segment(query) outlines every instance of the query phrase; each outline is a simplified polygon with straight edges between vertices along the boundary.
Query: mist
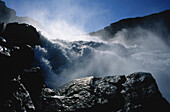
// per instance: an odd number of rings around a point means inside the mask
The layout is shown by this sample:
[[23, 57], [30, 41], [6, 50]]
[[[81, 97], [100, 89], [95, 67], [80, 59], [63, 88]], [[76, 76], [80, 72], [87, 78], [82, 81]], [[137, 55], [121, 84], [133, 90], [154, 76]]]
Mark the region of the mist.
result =
[[[49, 87], [56, 88], [63, 84], [75, 79], [78, 78], [90, 76], [101, 77], [112, 75], [126, 75], [130, 74], [134, 72], [148, 72], [152, 74], [158, 84], [160, 90], [164, 97], [168, 100], [170, 99], [169, 94], [170, 94], [168, 90], [169, 88], [168, 82], [170, 81], [169, 71], [170, 61], [170, 57], [169, 46], [157, 34], [153, 32], [142, 28], [139, 27], [131, 29], [123, 29], [116, 34], [109, 42], [101, 40], [99, 37], [96, 42], [91, 36], [91, 40], [87, 40], [79, 41], [81, 40], [74, 41], [57, 39], [49, 41], [49, 40], [42, 41], [42, 45], [35, 48], [35, 55], [37, 60], [40, 65], [47, 84]], [[127, 37], [127, 33], [130, 33], [132, 37]]]
[[[88, 36], [86, 35], [85, 37], [85, 34], [89, 33], [94, 25], [93, 24], [97, 24], [101, 23], [101, 18], [97, 18], [103, 14], [107, 14], [109, 12], [105, 9], [100, 7], [100, 4], [94, 3], [90, 4], [89, 3], [87, 8], [86, 5], [84, 1], [70, 0], [50, 0], [50, 2], [44, 1], [34, 1], [34, 4], [31, 5], [27, 3], [29, 1], [24, 2], [21, 6], [22, 12], [23, 13], [36, 20], [43, 26], [41, 27], [36, 26], [37, 30], [41, 31], [42, 34], [50, 40], [55, 39], [59, 39], [71, 41], [82, 40], [90, 40]], [[97, 31], [97, 26], [96, 25], [96, 29], [92, 29]], [[46, 3], [47, 5], [43, 4]]]
[[[41, 70], [45, 80], [46, 85], [52, 88], [56, 88], [67, 82], [78, 78], [90, 76], [101, 77], [113, 75], [126, 75], [130, 74], [134, 72], [147, 72], [151, 73], [156, 80], [157, 83], [161, 92], [166, 99], [170, 102], [170, 93], [169, 88], [170, 74], [170, 52], [169, 47], [166, 42], [162, 39], [164, 35], [160, 34], [154, 30], [139, 27], [128, 29], [123, 29], [115, 34], [109, 41], [105, 41], [98, 37], [92, 37], [87, 34], [86, 27], [88, 26], [90, 27], [89, 19], [93, 17], [97, 19], [98, 15], [108, 12], [103, 9], [90, 7], [89, 9], [85, 9], [79, 6], [80, 2], [74, 0], [71, 5], [70, 0], [66, 0], [65, 2], [59, 0], [57, 6], [59, 10], [53, 8], [53, 12], [56, 12], [56, 14], [49, 11], [44, 7], [34, 7], [32, 8], [26, 5], [24, 5], [23, 11], [29, 15], [36, 20], [40, 22], [43, 28], [36, 27], [41, 33], [41, 39], [40, 37], [41, 44], [40, 46], [36, 46], [34, 50], [35, 52], [35, 60], [34, 64], [41, 67]], [[52, 2], [56, 3], [56, 1], [52, 0]]]

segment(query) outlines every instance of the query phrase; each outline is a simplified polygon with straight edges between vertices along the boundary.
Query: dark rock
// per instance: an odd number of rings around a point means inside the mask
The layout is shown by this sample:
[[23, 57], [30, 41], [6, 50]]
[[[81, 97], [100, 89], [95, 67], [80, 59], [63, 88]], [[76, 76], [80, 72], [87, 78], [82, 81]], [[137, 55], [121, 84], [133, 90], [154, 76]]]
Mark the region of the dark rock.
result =
[[42, 95], [40, 99], [38, 110], [42, 112], [49, 112], [47, 111], [56, 112], [54, 111], [63, 112], [104, 112], [102, 111], [109, 112], [159, 112], [161, 111], [166, 112], [170, 111], [170, 106], [168, 102], [164, 99], [159, 91], [155, 81], [151, 74], [147, 73], [136, 73], [126, 76], [111, 76], [102, 78], [88, 77], [75, 80], [68, 83], [64, 85], [57, 90], [55, 90], [47, 88], [43, 88]]
[[11, 81], [10, 86], [8, 85], [5, 86], [10, 88], [8, 88], [8, 91], [6, 91], [6, 97], [3, 97], [5, 101], [3, 103], [1, 99], [0, 110], [2, 112], [32, 112], [36, 109], [35, 108], [32, 102], [32, 101], [28, 92], [25, 88], [20, 82], [16, 81]]
[[[34, 58], [34, 53], [31, 47], [28, 46], [16, 47], [17, 48], [13, 47], [9, 48], [2, 46], [0, 46], [2, 51], [0, 51], [0, 62], [1, 62], [0, 64], [1, 72], [4, 76], [5, 78], [7, 76], [11, 78], [9, 79], [12, 79], [17, 76], [11, 74], [15, 74], [17, 75], [22, 72], [25, 68], [29, 67]], [[9, 74], [7, 75], [5, 76], [5, 74]]]
[[39, 38], [40, 38], [39, 34], [35, 28], [34, 27], [27, 24], [26, 24], [11, 23], [7, 24], [5, 29], [2, 34], [2, 35], [8, 42], [9, 43], [12, 45], [20, 45], [27, 44], [33, 46], [38, 45], [39, 43]]
[[[31, 46], [27, 45], [13, 46], [7, 42], [6, 41], [3, 37], [0, 37], [0, 57], [1, 79], [0, 83], [1, 87], [0, 98], [0, 111], [4, 112], [15, 112], [13, 111], [22, 112], [31, 112], [35, 110], [35, 108], [31, 99], [32, 98], [34, 102], [37, 102], [38, 97], [39, 98], [43, 82], [42, 76], [41, 75], [40, 68], [25, 69], [30, 67], [32, 62], [34, 58], [34, 52]], [[22, 84], [17, 80], [20, 74], [24, 85], [22, 85]], [[26, 88], [25, 90], [24, 84]], [[26, 90], [28, 88], [28, 91]]]
[[2, 92], [0, 92], [0, 101], [2, 101], [3, 103], [4, 99], [2, 99], [6, 96], [10, 96], [11, 92], [8, 92], [13, 90], [11, 84], [11, 80], [18, 77], [22, 72], [25, 68], [29, 67], [34, 57], [34, 53], [32, 48], [31, 47], [27, 45], [18, 47], [9, 45], [3, 37], [0, 37], [0, 65], [1, 71], [0, 69], [1, 75], [1, 79], [0, 83]]
[[124, 108], [126, 112], [159, 112], [163, 111], [166, 112], [170, 111], [170, 106], [168, 102], [164, 99], [159, 91], [155, 81], [151, 74], [147, 73], [136, 73], [129, 75], [125, 78], [127, 79], [125, 83], [123, 85], [124, 89], [121, 92], [124, 98], [124, 104], [125, 102]]
[[17, 68], [21, 68], [20, 69], [19, 71], [24, 70], [26, 68], [28, 68], [34, 59], [34, 52], [32, 47], [28, 45], [23, 45], [19, 47], [17, 47], [17, 49], [13, 51], [11, 55], [13, 63], [15, 64], [18, 63], [18, 64]]
[[[0, 111], [3, 112], [30, 112], [35, 111], [35, 108], [33, 104], [34, 102], [35, 106], [38, 101], [41, 91], [43, 83], [43, 77], [42, 79], [40, 68], [37, 68], [27, 69], [32, 67], [32, 62], [34, 59], [34, 53], [33, 48], [34, 46], [39, 44], [39, 34], [35, 28], [32, 26], [27, 24], [9, 23], [16, 21], [20, 23], [27, 21], [32, 22], [32, 20], [26, 17], [17, 17], [15, 11], [6, 7], [4, 2], [0, 1], [0, 34], [0, 66], [1, 70], [0, 71], [1, 79], [0, 83], [1, 87], [0, 98]], [[20, 75], [22, 77], [21, 82], [23, 83], [20, 83], [19, 78]], [[29, 20], [24, 20], [27, 19]], [[33, 98], [33, 103], [32, 101]]]
[[40, 68], [39, 67], [35, 67], [30, 69], [25, 69], [23, 73], [21, 75], [21, 81], [24, 85], [30, 94], [31, 97], [35, 105], [36, 105], [36, 103], [39, 99], [42, 89], [44, 82], [41, 72]]

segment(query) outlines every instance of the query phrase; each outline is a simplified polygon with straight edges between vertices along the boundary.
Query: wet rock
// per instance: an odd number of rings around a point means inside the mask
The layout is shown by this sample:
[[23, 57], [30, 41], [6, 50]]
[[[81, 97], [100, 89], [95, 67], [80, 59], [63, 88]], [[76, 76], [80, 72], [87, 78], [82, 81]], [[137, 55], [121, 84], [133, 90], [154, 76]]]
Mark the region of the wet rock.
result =
[[[23, 19], [24, 22], [24, 18], [23, 18], [16, 17], [16, 15], [15, 11], [6, 7], [4, 2], [0, 1], [0, 24], [0, 37], [0, 73], [1, 79], [0, 83], [1, 87], [0, 96], [0, 111], [3, 112], [31, 112], [35, 111], [35, 109], [34, 104], [36, 107], [36, 103], [39, 98], [43, 83], [43, 77], [42, 79], [40, 68], [32, 68], [32, 63], [34, 59], [34, 53], [33, 48], [34, 46], [39, 44], [39, 34], [35, 28], [34, 27], [27, 24], [10, 23], [10, 22], [15, 21], [19, 21]], [[20, 77], [22, 78], [20, 81]], [[6, 24], [9, 23], [11, 24]], [[32, 69], [27, 69], [30, 68]]]
[[159, 90], [154, 79], [151, 74], [147, 73], [136, 73], [126, 76], [126, 81], [123, 85], [124, 89], [121, 92], [124, 98], [124, 104], [125, 102], [124, 108], [126, 112], [132, 112], [130, 111], [141, 112], [158, 112], [163, 111], [168, 112], [168, 111], [170, 108], [170, 106], [168, 102], [164, 99], [159, 91]]
[[11, 82], [13, 79], [18, 77], [22, 72], [25, 68], [30, 66], [30, 64], [34, 57], [34, 53], [32, 48], [31, 47], [27, 45], [18, 47], [16, 46], [12, 46], [8, 43], [6, 41], [3, 37], [0, 37], [0, 69], [1, 67], [0, 72], [1, 79], [0, 83], [1, 87], [0, 98], [0, 102], [4, 102], [6, 98], [4, 97], [10, 97], [10, 96], [13, 92], [11, 91], [14, 91], [15, 86], [13, 86]]
[[7, 87], [9, 87], [7, 92], [6, 90], [6, 94], [8, 94], [4, 97], [3, 98], [5, 99], [3, 103], [1, 99], [0, 107], [0, 111], [3, 112], [31, 112], [35, 111], [35, 108], [28, 92], [25, 88], [23, 84], [22, 84], [18, 81], [14, 80], [16, 81], [11, 81], [10, 85], [7, 85]]
[[170, 109], [169, 103], [164, 99], [159, 91], [155, 81], [151, 74], [147, 73], [135, 73], [125, 76], [110, 76], [102, 78], [88, 77], [74, 80], [60, 87], [59, 89], [55, 90], [47, 88], [43, 88], [42, 93], [39, 104], [38, 110], [45, 112], [51, 111], [51, 112], [55, 111], [62, 112], [104, 112], [102, 111], [109, 112], [152, 112], [150, 111], [158, 112], [163, 111], [168, 112]]

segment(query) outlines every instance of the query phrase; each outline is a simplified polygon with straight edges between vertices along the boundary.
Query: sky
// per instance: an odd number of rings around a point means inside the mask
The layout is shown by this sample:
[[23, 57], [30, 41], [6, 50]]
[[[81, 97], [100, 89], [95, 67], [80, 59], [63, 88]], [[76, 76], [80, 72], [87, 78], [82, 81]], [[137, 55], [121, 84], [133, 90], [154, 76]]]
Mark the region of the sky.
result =
[[170, 0], [2, 0], [6, 2], [7, 7], [14, 9], [17, 13], [17, 16], [28, 16], [38, 21], [42, 24], [46, 25], [48, 23], [44, 23], [43, 24], [44, 20], [53, 21], [64, 21], [70, 25], [81, 26], [80, 28], [84, 30], [86, 32], [91, 32], [96, 31], [102, 29], [107, 26], [114, 22], [121, 20], [121, 19], [134, 17], [143, 16], [154, 13], [163, 11], [167, 9], [170, 9]]

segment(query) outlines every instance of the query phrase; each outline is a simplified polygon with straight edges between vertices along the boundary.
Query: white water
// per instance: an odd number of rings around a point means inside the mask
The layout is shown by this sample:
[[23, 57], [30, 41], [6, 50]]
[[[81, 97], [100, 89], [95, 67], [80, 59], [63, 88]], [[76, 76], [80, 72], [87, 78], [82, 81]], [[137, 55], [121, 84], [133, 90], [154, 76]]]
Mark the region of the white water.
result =
[[170, 82], [170, 52], [169, 47], [160, 39], [163, 38], [150, 31], [139, 28], [135, 28], [133, 32], [135, 32], [132, 38], [127, 40], [126, 35], [128, 31], [127, 29], [123, 29], [123, 30], [117, 33], [114, 39], [110, 41], [106, 41], [91, 39], [93, 41], [90, 41], [88, 36], [88, 41], [69, 41], [58, 39], [49, 41], [42, 36], [41, 41], [42, 45], [35, 48], [35, 57], [38, 64], [41, 67], [43, 75], [45, 78], [46, 84], [50, 87], [55, 88], [71, 80], [82, 77], [90, 76], [94, 76], [101, 77], [111, 75], [126, 75], [135, 72], [148, 72], [152, 73], [158, 84], [159, 88], [166, 99], [170, 101], [169, 80]]

